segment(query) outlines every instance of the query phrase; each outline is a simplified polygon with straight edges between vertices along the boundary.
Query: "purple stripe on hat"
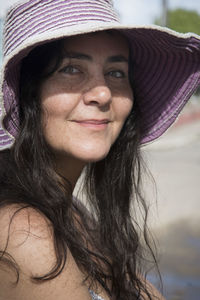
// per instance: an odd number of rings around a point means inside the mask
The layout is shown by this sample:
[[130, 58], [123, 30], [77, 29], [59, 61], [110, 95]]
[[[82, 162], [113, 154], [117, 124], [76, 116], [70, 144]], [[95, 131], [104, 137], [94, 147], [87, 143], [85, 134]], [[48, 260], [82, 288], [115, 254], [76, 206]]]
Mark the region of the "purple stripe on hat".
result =
[[[168, 89], [165, 91], [165, 87], [171, 87], [174, 82], [174, 78], [171, 79], [170, 73], [173, 67], [173, 71], [176, 64], [178, 68], [179, 62], [179, 58], [171, 52], [169, 56], [165, 50], [161, 53], [160, 51], [155, 50], [156, 46], [155, 48], [153, 44], [154, 50], [151, 52], [149, 52], [144, 55], [145, 51], [144, 47], [139, 46], [141, 52], [143, 52], [143, 56], [144, 58], [139, 64], [137, 75], [137, 81], [141, 83], [140, 86], [140, 90], [138, 90], [138, 93], [143, 93], [143, 89], [145, 86], [145, 95], [149, 97], [152, 95], [152, 98], [157, 98], [163, 91], [169, 93]], [[156, 64], [148, 63], [149, 69], [145, 64], [145, 57], [149, 58], [150, 57], [157, 57], [162, 57], [162, 60], [158, 60]], [[148, 111], [149, 107], [145, 106], [143, 111]], [[159, 81], [160, 75], [162, 73], [162, 81]], [[170, 78], [172, 81], [171, 83], [169, 82]], [[152, 74], [150, 79], [149, 74]], [[153, 101], [152, 106], [155, 105]], [[141, 73], [143, 75], [140, 77]]]
[[[149, 113], [149, 109], [153, 108], [156, 103], [158, 106], [163, 105], [163, 103], [162, 99], [166, 99], [161, 96], [166, 95], [170, 95], [170, 91], [175, 89], [174, 88], [174, 77], [170, 77], [171, 71], [174, 67], [174, 73], [175, 75], [177, 70], [178, 64], [176, 63], [175, 65], [176, 59], [174, 55], [170, 55], [170, 56], [165, 53], [165, 55], [161, 54], [159, 55], [162, 55], [162, 59], [160, 64], [157, 68], [157, 72], [153, 74], [151, 78], [148, 77], [149, 80], [145, 82], [141, 85], [145, 86], [146, 84], [146, 89], [145, 94], [147, 97], [151, 97], [152, 100], [147, 107], [145, 106], [143, 110], [143, 112], [148, 114]], [[158, 113], [159, 115], [159, 111], [158, 109]], [[158, 101], [159, 103], [156, 102]]]
[[5, 143], [7, 142], [5, 141], [7, 141], [9, 136], [7, 135], [3, 129], [4, 128], [0, 128], [0, 140]]
[[[35, 16], [31, 14], [26, 16], [23, 20], [19, 19], [18, 23], [15, 19], [14, 25], [12, 21], [7, 28], [9, 31], [8, 37], [13, 36], [16, 32], [17, 31], [19, 35], [20, 33], [20, 28], [23, 28], [23, 32], [28, 22], [29, 26], [27, 29], [30, 29], [32, 24], [37, 23], [43, 22], [51, 17], [53, 19], [54, 17], [58, 17], [58, 10], [53, 7], [53, 9], [51, 6], [51, 9], [45, 9], [45, 16], [43, 9], [37, 11], [37, 15]], [[68, 9], [67, 14], [66, 12], [66, 8], [65, 6], [61, 6], [60, 8], [59, 6], [59, 14], [60, 14], [66, 17], [65, 18], [70, 20], [71, 17], [81, 11], [82, 12], [86, 12], [91, 15], [91, 11], [90, 7], [87, 7], [83, 6], [83, 8], [80, 7]], [[92, 12], [92, 15], [100, 15], [106, 17], [106, 19], [115, 20], [116, 22], [116, 18], [108, 12], [109, 13], [105, 15], [105, 10], [103, 10], [101, 6], [101, 8], [96, 7]]]
[[8, 138], [10, 137], [8, 135], [6, 136], [5, 134], [5, 138], [2, 139], [2, 137], [0, 137], [1, 141], [0, 142], [0, 148], [3, 149], [8, 147], [12, 144], [13, 140]]
[[[165, 119], [171, 117], [170, 115], [171, 111], [174, 115], [174, 113], [180, 106], [183, 102], [183, 97], [180, 102], [180, 96], [183, 96], [179, 94], [177, 98], [176, 95], [177, 91], [181, 86], [180, 84], [179, 88], [176, 84], [177, 81], [176, 81], [172, 79], [165, 83], [166, 88], [160, 91], [157, 96], [154, 92], [155, 95], [150, 98], [150, 103], [146, 105], [146, 111], [142, 113], [144, 113], [144, 118], [145, 116], [149, 118], [147, 130], [153, 127], [154, 128], [156, 123], [156, 127], [159, 128], [161, 123], [162, 125], [165, 121]], [[167, 98], [166, 97], [173, 99], [173, 101], [168, 101], [170, 102], [162, 101], [166, 99]], [[177, 73], [177, 78], [180, 77], [180, 73]], [[154, 112], [155, 113], [150, 114], [150, 112]], [[156, 111], [155, 109], [156, 106]]]
[[[166, 115], [158, 120], [152, 128], [145, 134], [142, 142], [145, 143], [149, 142], [157, 138], [165, 132], [171, 125], [176, 119], [186, 102], [191, 96], [196, 88], [200, 83], [200, 73], [199, 71], [196, 73], [187, 80], [186, 84], [183, 85], [182, 88], [185, 91], [189, 91], [189, 94], [188, 92], [177, 95], [177, 97], [179, 97], [180, 106], [175, 107], [173, 106], [170, 108], [172, 109], [167, 112], [166, 110]], [[180, 103], [180, 96], [182, 100]]]
[[[19, 38], [15, 40], [15, 44], [13, 44], [9, 47], [7, 49], [7, 55], [15, 48], [25, 41], [23, 40], [28, 38], [34, 34], [41, 34], [45, 32], [46, 34], [49, 30], [49, 33], [55, 31], [55, 20], [54, 20], [50, 23], [49, 21], [48, 26], [48, 31], [47, 28], [47, 24], [38, 28], [38, 26], [37, 25], [27, 32], [26, 36], [24, 35], [23, 35]], [[73, 18], [71, 18], [70, 22], [68, 22], [67, 26], [70, 27], [68, 26], [76, 25], [77, 23], [77, 17], [81, 17], [77, 15]], [[60, 25], [57, 24], [56, 26], [56, 30], [67, 27], [66, 26], [66, 20], [64, 17], [63, 22], [62, 24], [61, 20], [62, 21], [60, 18]], [[79, 24], [81, 24], [88, 23], [89, 15], [84, 15], [83, 18], [79, 18]], [[90, 18], [90, 21], [94, 21], [105, 22], [105, 18], [103, 19], [97, 16], [92, 16], [94, 17]], [[106, 21], [111, 21], [109, 20], [108, 20]]]
[[[137, 45], [136, 46], [136, 50], [134, 47], [134, 51], [137, 51], [137, 57], [141, 52], [142, 54], [141, 59], [137, 65], [138, 69], [138, 81], [141, 81], [143, 86], [144, 85], [148, 88], [149, 84], [148, 86], [149, 79], [151, 82], [153, 78], [155, 82], [157, 82], [157, 78], [154, 79], [154, 77], [159, 77], [160, 76], [159, 72], [163, 71], [163, 65], [165, 65], [167, 61], [167, 51], [161, 51], [157, 46], [158, 41], [156, 40], [149, 34], [147, 39], [145, 36], [145, 42], [143, 37], [140, 37], [140, 41], [136, 40]], [[157, 58], [153, 61], [150, 59], [148, 59], [152, 57]], [[142, 85], [140, 89], [142, 93], [142, 89], [143, 91]], [[149, 74], [151, 74], [151, 78], [149, 78]], [[133, 43], [134, 45], [134, 40]]]
[[[38, 25], [38, 28], [40, 28], [40, 24], [46, 25], [45, 24], [49, 25], [48, 24], [48, 22], [52, 20], [53, 21], [59, 20], [59, 16], [66, 20], [66, 26], [71, 19], [74, 19], [80, 16], [81, 16], [83, 19], [85, 14], [86, 15], [89, 22], [90, 18], [98, 17], [103, 21], [114, 21], [116, 20], [112, 17], [108, 16], [103, 13], [103, 11], [98, 10], [94, 10], [92, 14], [91, 14], [89, 9], [82, 9], [78, 8], [72, 12], [70, 15], [66, 15], [65, 11], [61, 10], [55, 14], [56, 13], [46, 12], [45, 17], [42, 13], [35, 18], [31, 18], [31, 20], [29, 20], [29, 26], [25, 26], [24, 21], [22, 24], [18, 24], [18, 27], [14, 29], [8, 36], [7, 42], [8, 40], [9, 42], [9, 35], [12, 37], [17, 35], [15, 34], [22, 35], [22, 37], [25, 33], [32, 29], [32, 26]], [[81, 19], [77, 19], [78, 21]]]
[[0, 125], [0, 148], [7, 146], [9, 146], [13, 141], [13, 139], [7, 134], [6, 133], [3, 128], [2, 129]]
[[[139, 44], [138, 41], [135, 48], [134, 46], [134, 52], [137, 53], [143, 52], [143, 55], [140, 60], [135, 67], [136, 69], [137, 67], [137, 80], [138, 82], [142, 82], [142, 85], [137, 89], [139, 93], [143, 93], [143, 86], [145, 86], [145, 91], [149, 86], [150, 88], [149, 81], [152, 82], [152, 81], [159, 73], [163, 64], [165, 63], [166, 59], [160, 51], [156, 51], [153, 47], [151, 49], [149, 46], [148, 50], [145, 44], [140, 42]], [[152, 64], [152, 62], [149, 58], [151, 57], [156, 57], [156, 59]]]
[[[149, 33], [148, 36], [142, 35], [140, 35], [137, 39], [136, 37], [132, 37], [132, 43], [133, 51], [137, 60], [135, 67], [136, 69], [137, 67], [137, 75], [138, 81], [140, 80], [145, 87], [148, 83], [149, 81], [149, 74], [151, 74], [151, 76], [150, 80], [152, 80], [152, 76], [154, 77], [159, 72], [161, 64], [165, 63], [165, 56], [163, 62], [163, 51], [161, 54], [161, 51], [156, 49], [155, 45], [157, 41], [154, 41], [151, 37]], [[156, 58], [153, 62], [150, 58], [152, 57]], [[140, 89], [142, 93], [143, 87], [140, 88]]]
[[39, 7], [44, 5], [45, 3], [45, 7], [51, 6], [51, 8], [54, 4], [56, 5], [59, 3], [65, 3], [65, 5], [76, 4], [80, 5], [82, 3], [88, 5], [100, 5], [106, 7], [110, 7], [112, 12], [115, 14], [115, 12], [112, 8], [112, 2], [109, 0], [95, 0], [95, 4], [93, 0], [84, 1], [86, 0], [30, 0], [28, 1], [16, 4], [14, 9], [12, 9], [9, 11], [7, 16], [12, 19], [14, 14], [18, 14], [25, 13], [23, 12], [31, 9], [31, 7], [32, 7], [36, 9]]
[[[29, 9], [26, 13], [23, 18], [23, 22], [21, 22], [20, 13], [19, 16], [15, 16], [15, 19], [11, 19], [7, 26], [7, 29], [12, 32], [13, 24], [17, 25], [21, 25], [26, 22], [30, 21], [30, 19], [33, 19], [36, 15], [36, 18], [40, 16], [40, 12], [43, 16], [50, 13], [51, 11], [51, 14], [55, 14], [58, 9], [58, 5], [57, 1], [52, 2], [50, 1], [46, 1], [45, 4], [45, 11], [43, 7], [44, 6], [33, 6], [32, 10]], [[116, 14], [110, 12], [110, 5], [109, 7], [103, 3], [100, 6], [99, 4], [95, 2], [95, 8], [93, 5], [91, 10], [91, 3], [89, 4], [88, 2], [86, 3], [82, 1], [78, 2], [73, 0], [73, 2], [71, 3], [64, 3], [62, 2], [59, 6], [59, 10], [67, 12], [68, 15], [75, 11], [76, 9], [80, 11], [81, 7], [83, 7], [83, 9], [87, 9], [91, 12], [90, 13], [96, 10], [97, 11], [101, 11], [105, 16], [105, 8], [106, 10], [106, 15], [109, 16], [117, 21], [118, 19], [116, 15]], [[49, 6], [48, 2], [51, 2]], [[76, 3], [76, 8], [75, 6]]]
[[[183, 86], [184, 81], [192, 74], [196, 72], [187, 67], [185, 61], [190, 61], [191, 64], [197, 68], [197, 63], [199, 56], [195, 60], [194, 51], [190, 51], [187, 55], [184, 48], [184, 57], [183, 54], [183, 48], [182, 46], [184, 41], [177, 43], [176, 47], [169, 51], [169, 45], [162, 48], [160, 52], [158, 40], [155, 42], [153, 37], [151, 35], [145, 36], [145, 44], [142, 36], [136, 33], [133, 42], [133, 52], [137, 58], [134, 69], [135, 71], [135, 87], [136, 97], [140, 103], [143, 116], [143, 121], [145, 120], [144, 132], [150, 136], [149, 140], [145, 139], [146, 142], [152, 139], [151, 132], [155, 132], [159, 133], [160, 128], [166, 128], [171, 119], [175, 119], [177, 115], [184, 105], [187, 97], [184, 97], [183, 92], [184, 89], [189, 90], [194, 90], [194, 81], [190, 82], [191, 86]], [[151, 60], [154, 56], [156, 63]], [[169, 35], [168, 40], [172, 37]], [[165, 42], [166, 38], [161, 42]], [[170, 100], [166, 102], [166, 98]], [[178, 90], [179, 94], [176, 95]]]
[[[6, 29], [7, 33], [7, 39], [5, 40], [5, 44], [4, 53], [7, 54], [15, 47], [16, 47], [14, 38], [13, 40], [13, 36], [16, 36], [22, 40], [25, 40], [27, 37], [26, 33], [32, 31], [32, 26], [37, 24], [38, 28], [38, 34], [40, 29], [40, 24], [42, 24], [48, 28], [48, 23], [50, 19], [54, 20], [61, 15], [66, 19], [66, 25], [68, 25], [68, 22], [77, 18], [77, 22], [83, 21], [88, 21], [95, 18], [95, 20], [104, 21], [119, 21], [114, 11], [115, 10], [110, 10], [111, 6], [107, 4], [105, 6], [106, 1], [72, 1], [74, 2], [68, 1], [67, 3], [60, 0], [53, 1], [48, 3], [51, 4], [50, 9], [45, 1], [45, 8], [41, 5], [36, 7], [36, 11], [33, 10], [34, 6], [26, 7], [26, 12], [27, 18], [19, 19], [20, 20], [15, 19], [13, 30], [10, 27], [12, 23], [12, 18], [7, 25]], [[13, 17], [17, 18], [16, 13]], [[72, 7], [74, 12], [72, 15]], [[77, 10], [78, 14], [75, 14]], [[21, 11], [18, 12], [21, 13]]]
[[[177, 90], [179, 90], [182, 85], [182, 84], [187, 76], [184, 75], [185, 68], [184, 59], [180, 53], [175, 54], [174, 52], [173, 54], [169, 53], [172, 54], [168, 58], [168, 62], [171, 61], [170, 65], [169, 63], [168, 63], [165, 69], [162, 70], [163, 74], [164, 74], [162, 80], [161, 79], [158, 85], [158, 81], [153, 83], [155, 84], [153, 86], [152, 84], [152, 89], [153, 93], [151, 93], [153, 101], [152, 102], [146, 109], [146, 114], [148, 114], [148, 107], [151, 111], [152, 110], [154, 105], [156, 105], [158, 109], [157, 110], [157, 114], [159, 117], [159, 112], [163, 110], [163, 105], [165, 105], [165, 113], [167, 113], [170, 102], [168, 103], [163, 103], [163, 99], [165, 99], [166, 95], [170, 96], [171, 95], [175, 95]], [[172, 69], [174, 73], [174, 77], [170, 76]], [[173, 99], [175, 99], [173, 103], [174, 106], [176, 106], [176, 98]], [[176, 78], [176, 81], [173, 79]], [[171, 109], [169, 106], [169, 110]], [[180, 102], [179, 99], [178, 102]]]

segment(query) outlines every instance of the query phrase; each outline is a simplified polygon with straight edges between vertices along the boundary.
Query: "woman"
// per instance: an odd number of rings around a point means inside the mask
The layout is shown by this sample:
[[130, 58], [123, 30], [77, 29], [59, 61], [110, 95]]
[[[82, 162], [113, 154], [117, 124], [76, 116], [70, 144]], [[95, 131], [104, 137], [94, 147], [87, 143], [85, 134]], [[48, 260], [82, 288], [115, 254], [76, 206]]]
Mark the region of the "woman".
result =
[[[1, 86], [2, 124], [0, 131], [1, 160], [0, 183], [0, 246], [1, 253], [0, 276], [0, 299], [30, 300], [35, 299], [84, 299], [162, 299], [161, 295], [144, 279], [142, 265], [144, 265], [143, 247], [144, 241], [152, 254], [146, 228], [147, 208], [140, 189], [141, 173], [140, 146], [157, 138], [173, 123], [183, 106], [200, 83], [200, 41], [198, 35], [180, 35], [174, 32], [156, 27], [128, 27], [120, 24], [110, 0], [88, 1], [55, 0], [51, 1], [21, 1], [10, 9], [5, 22], [4, 53], [4, 61]], [[85, 185], [87, 189], [87, 203], [89, 210], [79, 201], [72, 196], [73, 189], [84, 168], [85, 172]], [[140, 230], [137, 215], [130, 214], [132, 202], [144, 209], [144, 229]]]

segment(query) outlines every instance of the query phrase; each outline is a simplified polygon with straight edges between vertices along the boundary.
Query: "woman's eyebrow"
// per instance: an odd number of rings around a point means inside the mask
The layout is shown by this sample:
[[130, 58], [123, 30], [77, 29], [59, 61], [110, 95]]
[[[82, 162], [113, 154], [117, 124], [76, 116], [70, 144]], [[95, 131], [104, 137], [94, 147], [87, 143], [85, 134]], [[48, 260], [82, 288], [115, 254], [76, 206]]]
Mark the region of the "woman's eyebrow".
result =
[[[69, 52], [65, 53], [65, 54], [63, 58], [70, 59], [78, 59], [82, 60], [93, 61], [93, 60], [92, 56], [82, 53], [78, 52], [77, 52]], [[106, 62], [110, 63], [117, 62], [124, 62], [128, 63], [128, 58], [124, 57], [126, 56], [120, 55], [115, 55], [108, 57], [106, 60]]]
[[85, 60], [92, 61], [92, 57], [89, 55], [83, 53], [75, 52], [68, 52], [66, 53], [65, 53], [63, 58], [66, 59], [76, 59]]
[[120, 55], [113, 55], [115, 56], [111, 56], [107, 58], [107, 62], [124, 62], [128, 63], [128, 58], [124, 57], [126, 56]]

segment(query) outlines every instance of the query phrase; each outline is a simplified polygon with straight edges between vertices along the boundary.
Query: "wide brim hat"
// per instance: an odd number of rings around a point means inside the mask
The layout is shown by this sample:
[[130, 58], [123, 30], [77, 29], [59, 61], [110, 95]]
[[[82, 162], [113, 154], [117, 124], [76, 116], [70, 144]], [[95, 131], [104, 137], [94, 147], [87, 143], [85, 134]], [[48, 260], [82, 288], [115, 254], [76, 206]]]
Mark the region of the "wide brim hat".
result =
[[133, 63], [129, 68], [133, 68], [134, 80], [134, 96], [139, 106], [142, 138], [141, 143], [146, 144], [161, 136], [173, 123], [188, 100], [200, 84], [200, 36], [191, 33], [183, 34], [158, 26], [134, 26], [121, 24], [110, 0], [28, 0], [17, 2], [7, 13], [4, 29], [4, 44], [3, 48], [4, 58], [1, 71], [0, 112], [1, 117], [0, 134], [0, 149], [5, 149], [11, 147], [18, 133], [19, 123], [19, 98], [18, 93], [21, 61], [36, 46], [58, 39], [76, 35], [112, 29], [117, 30], [126, 36], [129, 41], [132, 53]]

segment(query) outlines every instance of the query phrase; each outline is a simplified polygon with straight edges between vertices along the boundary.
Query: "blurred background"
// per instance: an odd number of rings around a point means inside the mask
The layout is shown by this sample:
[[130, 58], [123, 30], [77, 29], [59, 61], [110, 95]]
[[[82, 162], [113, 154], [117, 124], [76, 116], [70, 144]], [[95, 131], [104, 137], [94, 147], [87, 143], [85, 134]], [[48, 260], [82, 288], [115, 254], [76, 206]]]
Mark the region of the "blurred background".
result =
[[[164, 294], [167, 300], [200, 300], [200, 91], [199, 89], [186, 106], [178, 120], [173, 127], [169, 129], [167, 133], [157, 141], [143, 148], [143, 153], [147, 164], [156, 182], [156, 187], [151, 183], [151, 179], [145, 179], [145, 191], [146, 197], [150, 203], [150, 225], [158, 243], [159, 257], [159, 265], [162, 276], [164, 289]], [[180, 32], [193, 32], [200, 35], [200, 0], [113, 0], [114, 4], [121, 18], [122, 22], [136, 25], [155, 24], [162, 26], [166, 26]], [[0, 66], [2, 59], [2, 26], [6, 8], [16, 2], [16, 0], [1, 1], [0, 2]], [[150, 273], [149, 278], [155, 285], [159, 284], [154, 273]]]

